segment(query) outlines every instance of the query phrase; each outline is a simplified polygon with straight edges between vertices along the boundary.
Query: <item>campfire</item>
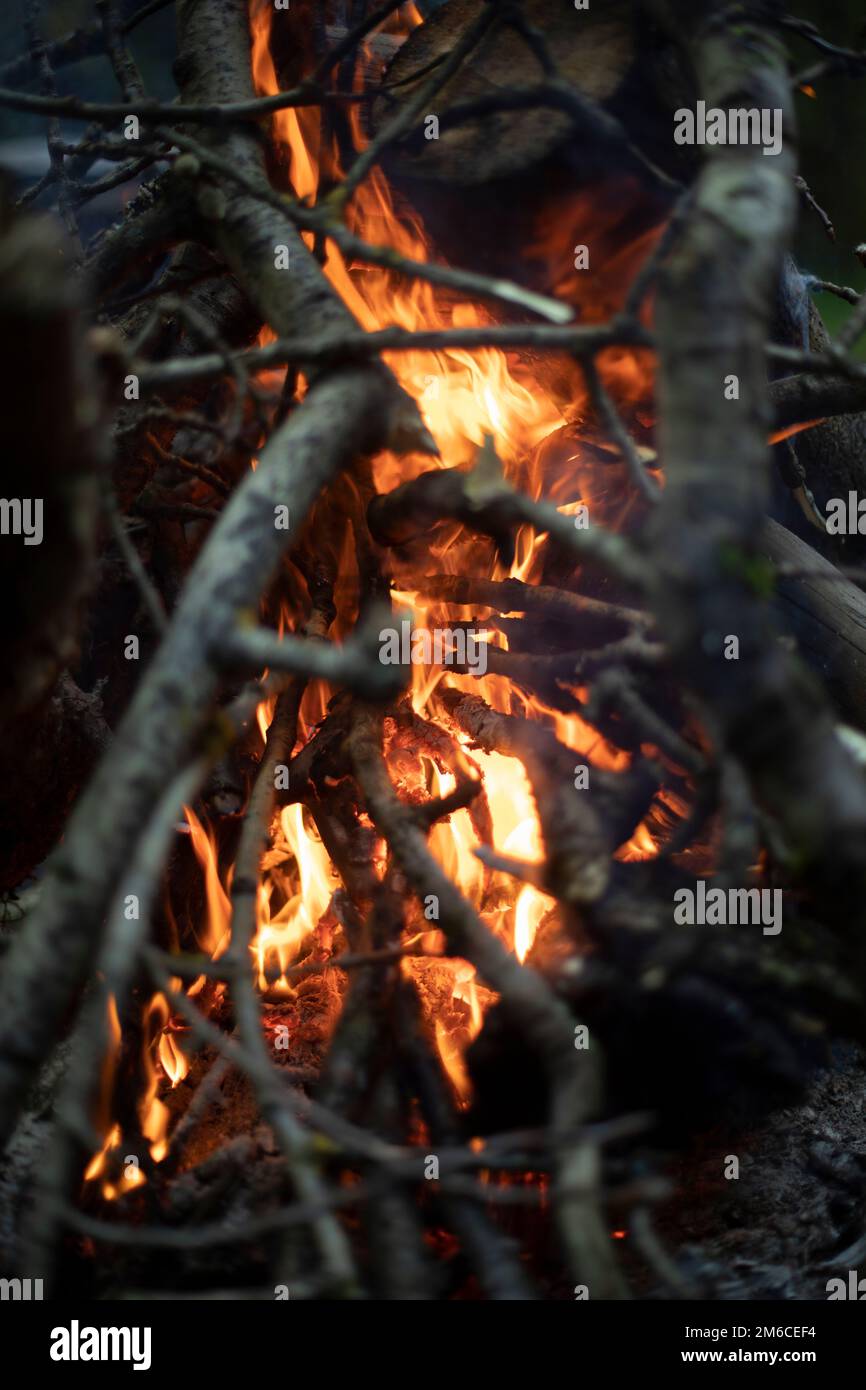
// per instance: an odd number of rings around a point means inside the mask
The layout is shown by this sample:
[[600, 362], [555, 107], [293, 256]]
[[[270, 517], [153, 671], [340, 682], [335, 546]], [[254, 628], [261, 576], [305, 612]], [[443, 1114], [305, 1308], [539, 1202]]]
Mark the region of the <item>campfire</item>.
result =
[[[57, 273], [84, 286], [37, 319], [23, 352], [50, 340], [79, 404], [67, 462], [83, 506], [46, 612], [9, 709], [34, 743], [62, 750], [59, 805], [35, 832], [24, 800], [0, 1012], [0, 1109], [10, 1136], [45, 1055], [35, 1029], [69, 1035], [54, 1087], [49, 1161], [21, 1149], [14, 1259], [61, 1291], [81, 1282], [94, 1296], [233, 1288], [243, 1296], [491, 1299], [733, 1296], [712, 1265], [678, 1255], [699, 1186], [725, 1208], [723, 1172], [743, 1133], [810, 1098], [830, 1040], [859, 1041], [863, 1006], [846, 916], [861, 914], [865, 817], [859, 621], [864, 596], [815, 522], [846, 462], [830, 436], [835, 389], [808, 306], [770, 315], [792, 213], [774, 214], [746, 250], [733, 248], [714, 184], [658, 142], [671, 116], [632, 76], [645, 22], [627, 5], [600, 6], [579, 57], [564, 4], [303, 5], [233, 0], [222, 17], [179, 0], [176, 110], [149, 98], [111, 5], [99, 29], [135, 133], [105, 101], [80, 106], [99, 123], [75, 152], [48, 138], [68, 237], [87, 196], [68, 169], [101, 150], [134, 184], [124, 211]], [[31, 35], [31, 61], [52, 75], [34, 109], [52, 117], [64, 42]], [[70, 497], [45, 470], [46, 549]], [[716, 319], [707, 347], [690, 308], [703, 275]], [[781, 140], [773, 161], [737, 154], [758, 181], [787, 156]], [[652, 51], [672, 62], [673, 36], [653, 27]], [[590, 150], [565, 151], [574, 124]], [[770, 488], [769, 449], [786, 455]], [[801, 292], [786, 261], [784, 293]]]
[[[506, 736], [478, 737], [474, 729], [487, 712], [541, 725], [562, 757], [573, 756], [576, 787], [587, 786], [591, 766], [617, 772], [629, 767], [632, 756], [580, 714], [587, 693], [576, 686], [555, 708], [536, 693], [532, 677], [511, 678], [495, 654], [527, 650], [521, 629], [568, 600], [598, 618], [598, 647], [623, 628], [616, 605], [545, 590], [546, 537], [525, 523], [504, 546], [481, 542], [461, 525], [416, 525], [411, 501], [395, 527], [416, 532], [394, 548], [377, 579], [389, 582], [397, 627], [380, 631], [380, 659], [407, 667], [411, 685], [384, 714], [384, 762], [400, 800], [429, 824], [428, 850], [491, 932], [522, 965], [539, 934], [569, 951], [555, 897], [542, 890], [543, 837], [532, 783]], [[418, 1008], [417, 1027], [445, 1075], [455, 1111], [467, 1110], [474, 1094], [464, 1055], [498, 996], [478, 980], [475, 965], [448, 952], [435, 894], [401, 900], [382, 924], [358, 922], [356, 905], [395, 891], [387, 841], [376, 832], [362, 793], [345, 785], [351, 770], [342, 751], [347, 706], [330, 684], [309, 683], [297, 708], [297, 728], [260, 865], [252, 952], [266, 1035], [280, 1065], [316, 1071], [340, 1048], [340, 1016], [349, 998], [349, 973], [339, 968], [341, 950], [390, 953], [397, 962], [380, 972], [380, 988], [393, 989], [399, 975]], [[551, 488], [561, 515], [624, 522], [635, 501], [613, 445], [586, 429], [591, 408], [577, 364], [564, 363], [554, 392], [531, 361], [493, 349], [447, 349], [384, 355], [402, 388], [418, 403], [439, 450], [436, 466], [466, 474], [488, 456], [506, 480], [533, 496]], [[382, 266], [354, 272], [338, 251], [323, 266], [326, 279], [369, 333], [397, 324], [408, 332], [489, 325], [496, 321], [484, 305], [455, 300], [429, 284], [406, 284]], [[172, 1091], [188, 1078], [196, 1043], [184, 1018], [158, 990], [145, 1005], [135, 1044], [142, 1049], [138, 1131], [148, 1143], [152, 1182], [171, 1151]], [[202, 878], [202, 915], [181, 923], [217, 969], [186, 984], [186, 999], [206, 1001], [207, 1017], [221, 1017], [226, 1002], [217, 964], [230, 947], [235, 847], [219, 845], [215, 830], [187, 806], [184, 825]], [[366, 543], [367, 499], [359, 486], [319, 521], [330, 541], [336, 631], [349, 632], [356, 617], [362, 581], [355, 546]], [[408, 207], [401, 218], [385, 175], [375, 169], [353, 198], [348, 225], [359, 235], [424, 263], [436, 255], [417, 215]], [[297, 196], [316, 200], [322, 162], [338, 171], [338, 151], [324, 151], [319, 120], [288, 109], [273, 120], [274, 158]], [[643, 434], [651, 438], [652, 376], [647, 353], [612, 349], [600, 373]], [[116, 1122], [84, 1174], [110, 1202], [147, 1182], [143, 1168], [123, 1153], [129, 1145]], [[374, 457], [366, 483], [382, 499], [428, 473], [430, 457], [385, 451]], [[272, 9], [252, 5], [252, 73], [260, 96], [280, 91], [271, 54]], [[309, 612], [303, 573], [279, 606], [278, 630], [301, 631]], [[648, 858], [658, 849], [644, 817], [615, 852], [624, 861]], [[255, 712], [262, 756], [282, 696], [262, 701]], [[123, 1040], [114, 1013], [114, 1053], [105, 1102], [109, 1114]], [[390, 28], [401, 37], [422, 20], [411, 4]], [[275, 408], [285, 387], [284, 370], [262, 377]], [[636, 265], [650, 248], [645, 236], [629, 258]], [[466, 631], [478, 637], [467, 668]], [[266, 326], [258, 339], [263, 346], [275, 336]]]

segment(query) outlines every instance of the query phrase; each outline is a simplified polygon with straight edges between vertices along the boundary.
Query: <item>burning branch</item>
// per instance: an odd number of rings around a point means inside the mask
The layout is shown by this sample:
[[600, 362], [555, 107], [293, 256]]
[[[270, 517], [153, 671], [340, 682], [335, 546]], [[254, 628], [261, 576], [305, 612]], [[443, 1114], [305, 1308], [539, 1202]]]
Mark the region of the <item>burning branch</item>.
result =
[[[358, 449], [375, 449], [388, 425], [392, 387], [387, 376], [357, 368], [326, 378], [270, 440], [257, 468], [232, 495], [203, 550], [172, 621], [108, 753], [69, 822], [63, 842], [42, 885], [38, 913], [10, 949], [0, 984], [0, 1132], [8, 1135], [29, 1082], [42, 1057], [42, 1027], [58, 1021], [81, 986], [108, 899], [126, 865], [143, 820], [142, 813], [173, 770], [189, 756], [199, 738], [216, 735], [215, 758], [225, 746], [214, 719], [219, 681], [214, 659], [237, 614], [252, 608], [320, 491]], [[288, 529], [275, 529], [275, 508], [288, 505], [291, 519]]]
[[[551, 1090], [552, 1136], [570, 1132], [591, 1116], [599, 1101], [598, 1063], [591, 1058], [577, 1060], [574, 1045], [574, 1024], [567, 1011], [561, 1008], [537, 975], [523, 969], [487, 929], [428, 852], [423, 833], [404, 814], [392, 787], [381, 751], [381, 719], [375, 712], [357, 707], [350, 736], [350, 748], [355, 771], [374, 820], [388, 844], [396, 863], [421, 899], [432, 893], [438, 902], [438, 920], [454, 953], [470, 961], [500, 998], [544, 1064]], [[567, 1150], [560, 1160], [554, 1197], [563, 1241], [575, 1276], [604, 1297], [622, 1297], [625, 1290], [612, 1258], [603, 1223], [595, 1206], [599, 1159], [591, 1146], [584, 1143]]]

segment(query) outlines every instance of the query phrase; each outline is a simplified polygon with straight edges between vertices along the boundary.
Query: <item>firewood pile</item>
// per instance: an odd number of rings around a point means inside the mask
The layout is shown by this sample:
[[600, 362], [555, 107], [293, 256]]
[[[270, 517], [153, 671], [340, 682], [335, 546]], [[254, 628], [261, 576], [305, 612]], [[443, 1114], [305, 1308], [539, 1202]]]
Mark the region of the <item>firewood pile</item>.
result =
[[[448, 0], [442, 5], [176, 0], [173, 102], [150, 94], [136, 57], [140, 36], [167, 19], [166, 4], [99, 1], [83, 29], [53, 35], [38, 0], [23, 0], [25, 44], [0, 71], [0, 105], [43, 121], [49, 160], [36, 181], [6, 182], [0, 226], [0, 383], [5, 472], [0, 567], [9, 618], [1, 707], [0, 1250], [1, 1272], [43, 1279], [54, 1296], [442, 1299], [810, 1297], [863, 1240], [866, 1169], [861, 1092], [866, 950], [866, 597], [856, 496], [866, 487], [866, 381], [856, 354], [866, 302], [850, 289], [844, 329], [831, 338], [791, 253], [797, 217], [830, 220], [797, 170], [795, 54], [813, 53], [810, 84], [866, 65], [773, 5], [614, 0], [581, 11], [568, 0]], [[772, 157], [757, 143], [675, 143], [675, 111], [778, 111], [785, 137]], [[114, 76], [110, 100], [89, 91], [86, 62], [99, 54]], [[801, 1229], [782, 1217], [818, 1181]], [[826, 524], [838, 499], [851, 499], [847, 534]]]

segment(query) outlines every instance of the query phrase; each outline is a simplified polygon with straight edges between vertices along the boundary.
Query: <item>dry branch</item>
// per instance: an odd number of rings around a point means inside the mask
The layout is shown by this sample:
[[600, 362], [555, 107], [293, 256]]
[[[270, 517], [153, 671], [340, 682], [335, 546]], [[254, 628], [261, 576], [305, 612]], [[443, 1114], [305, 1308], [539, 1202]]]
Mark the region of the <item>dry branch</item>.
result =
[[574, 518], [565, 514], [545, 499], [534, 499], [510, 486], [505, 480], [489, 437], [471, 470], [444, 469], [427, 472], [385, 494], [374, 498], [368, 508], [367, 518], [373, 538], [381, 545], [400, 545], [416, 539], [438, 520], [457, 520], [494, 540], [505, 564], [513, 557], [514, 533], [521, 522], [528, 522], [540, 532], [548, 532], [553, 540], [578, 561], [595, 564], [640, 589], [646, 584], [647, 570], [644, 561], [626, 538], [593, 525], [585, 529], [576, 526]]
[[[445, 689], [438, 695], [449, 717], [483, 749], [518, 757], [525, 767], [533, 789], [546, 850], [544, 876], [549, 890], [571, 907], [588, 909], [601, 898], [608, 884], [612, 854], [630, 836], [645, 813], [659, 780], [650, 767], [619, 776], [592, 767], [590, 757], [576, 754], [558, 740], [552, 731], [536, 721], [495, 711], [479, 697]], [[577, 790], [574, 776], [578, 762], [589, 769], [589, 787]]]
[[[422, 898], [432, 893], [438, 901], [439, 923], [452, 950], [475, 965], [482, 980], [501, 995], [503, 1006], [545, 1067], [551, 1090], [551, 1131], [554, 1139], [580, 1126], [594, 1111], [600, 1100], [600, 1063], [592, 1053], [578, 1053], [574, 1047], [574, 1023], [537, 973], [523, 968], [486, 926], [429, 853], [424, 833], [406, 816], [391, 784], [381, 749], [381, 715], [358, 706], [355, 711], [349, 742], [354, 769], [373, 819], [415, 894]], [[561, 1237], [575, 1276], [587, 1284], [595, 1297], [625, 1297], [625, 1287], [612, 1258], [606, 1228], [592, 1194], [599, 1179], [598, 1154], [586, 1143], [567, 1148], [560, 1156], [553, 1198]]]
[[[219, 684], [216, 662], [224, 637], [241, 615], [254, 609], [283, 552], [290, 546], [317, 494], [358, 451], [381, 447], [392, 391], [387, 377], [361, 369], [341, 372], [321, 381], [267, 445], [257, 470], [246, 478], [226, 505], [190, 576], [165, 639], [149, 665], [111, 747], [68, 824], [66, 834], [44, 878], [40, 906], [8, 953], [0, 986], [0, 1136], [8, 1136], [27, 1087], [44, 1055], [45, 1036], [55, 1036], [68, 1006], [82, 985], [110, 896], [124, 870], [154, 797], [202, 739], [209, 737], [216, 758], [226, 732], [215, 713]], [[292, 524], [288, 530], [275, 529], [275, 507], [289, 504]]]
[[[196, 189], [203, 233], [221, 254], [263, 316], [278, 334], [297, 332], [298, 326], [314, 322], [325, 335], [335, 337], [357, 329], [354, 318], [326, 281], [319, 266], [281, 205], [272, 197], [265, 167], [265, 153], [254, 127], [223, 132], [217, 143], [220, 159], [244, 178], [245, 189], [217, 174], [212, 166], [196, 171], [192, 160], [185, 169]], [[190, 0], [179, 0], [177, 74], [183, 95], [194, 104], [217, 105], [253, 98], [250, 33], [247, 0], [231, 0], [217, 11]], [[382, 363], [372, 362], [366, 369], [371, 388], [383, 401], [386, 442], [398, 451], [411, 448], [427, 452], [436, 450], [415, 406]], [[317, 364], [300, 362], [313, 382], [319, 374]], [[202, 149], [209, 152], [215, 139], [206, 132], [201, 137]], [[280, 247], [288, 251], [288, 268], [281, 263]]]
[[[263, 1032], [260, 1002], [256, 993], [250, 949], [256, 932], [260, 860], [270, 826], [276, 766], [287, 758], [295, 741], [298, 711], [304, 684], [297, 681], [279, 698], [250, 801], [238, 851], [232, 895], [231, 939], [227, 964], [232, 974], [232, 994], [240, 1042], [247, 1055], [256, 1059], [255, 1079], [269, 1074], [273, 1064]], [[286, 1158], [298, 1198], [319, 1210], [311, 1223], [325, 1278], [334, 1295], [350, 1297], [358, 1294], [357, 1276], [346, 1236], [325, 1200], [326, 1192], [307, 1138], [289, 1104], [280, 1101], [276, 1086], [258, 1086], [258, 1097], [263, 1117], [268, 1121]], [[290, 1273], [281, 1263], [276, 1273], [283, 1279]]]
[[[396, 326], [366, 333], [357, 329], [336, 338], [288, 336], [238, 356], [241, 363], [249, 372], [304, 359], [331, 365], [372, 356], [381, 351], [437, 350], [452, 347], [476, 348], [490, 346], [503, 349], [529, 347], [587, 355], [613, 345], [651, 346], [651, 336], [635, 319], [617, 318], [603, 325], [574, 325], [521, 323], [410, 331]], [[136, 363], [143, 391], [172, 390], [221, 374], [226, 366], [219, 356], [210, 354], [183, 361]], [[482, 283], [477, 292], [486, 293]]]
[[[773, 296], [794, 219], [794, 125], [784, 50], [773, 28], [755, 10], [739, 25], [721, 22], [725, 6], [715, 3], [699, 11], [677, 2], [659, 6], [667, 23], [687, 39], [707, 107], [751, 107], [783, 110], [785, 142], [776, 159], [764, 158], [759, 146], [710, 147], [681, 236], [660, 275], [656, 313], [659, 358], [660, 452], [665, 461], [666, 488], [649, 528], [656, 579], [653, 600], [659, 628], [671, 648], [675, 669], [699, 695], [725, 747], [746, 766], [756, 798], [776, 817], [800, 864], [826, 876], [832, 863], [840, 902], [860, 913], [866, 884], [866, 784], [835, 738], [832, 718], [819, 689], [774, 640], [764, 605], [748, 582], [749, 560], [761, 525], [768, 489], [767, 433], [770, 425], [764, 358]], [[725, 400], [724, 380], [731, 372], [739, 379], [739, 400]], [[726, 659], [724, 649], [728, 633], [739, 638], [739, 660]]]

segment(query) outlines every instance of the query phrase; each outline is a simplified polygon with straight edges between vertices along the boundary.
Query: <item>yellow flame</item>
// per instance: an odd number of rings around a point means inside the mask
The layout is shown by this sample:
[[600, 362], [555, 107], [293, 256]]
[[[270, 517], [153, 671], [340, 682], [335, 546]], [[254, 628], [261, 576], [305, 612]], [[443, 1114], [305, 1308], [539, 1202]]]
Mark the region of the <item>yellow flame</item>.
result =
[[[315, 927], [328, 905], [333, 891], [333, 882], [330, 859], [321, 841], [308, 829], [302, 805], [295, 803], [283, 808], [280, 817], [280, 827], [287, 846], [294, 859], [298, 882], [297, 892], [272, 917], [270, 909], [271, 888], [269, 884], [262, 885], [259, 892], [257, 933], [254, 946], [260, 988], [265, 991], [287, 994], [293, 992], [283, 973], [293, 962], [303, 941]], [[280, 967], [277, 979], [268, 978], [276, 963]]]

